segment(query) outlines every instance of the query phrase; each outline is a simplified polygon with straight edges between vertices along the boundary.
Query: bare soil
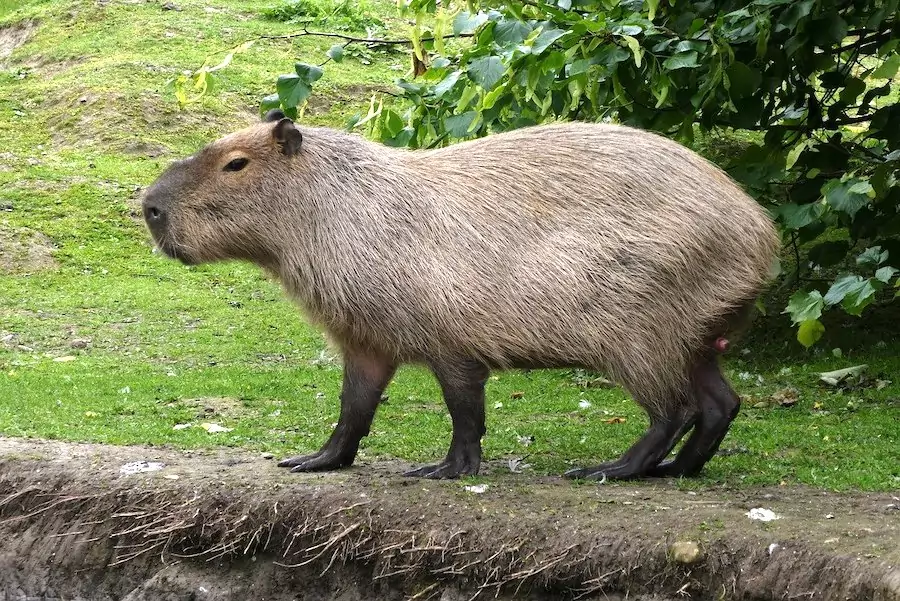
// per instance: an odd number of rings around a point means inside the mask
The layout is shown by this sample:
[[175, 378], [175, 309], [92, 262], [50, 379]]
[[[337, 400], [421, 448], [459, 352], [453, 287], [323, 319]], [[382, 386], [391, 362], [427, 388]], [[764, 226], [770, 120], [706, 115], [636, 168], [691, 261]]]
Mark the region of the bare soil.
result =
[[[26, 228], [13, 228], [0, 222], [0, 273], [29, 273], [41, 270], [55, 268], [57, 264], [52, 254], [56, 247], [49, 238], [42, 233]], [[4, 201], [0, 197], [0, 210], [10, 210], [12, 206], [4, 207]]]
[[[626, 484], [575, 484], [562, 479], [510, 473], [505, 464], [488, 464], [479, 483], [488, 487], [480, 493], [465, 489], [473, 482], [412, 480], [400, 476], [404, 462], [361, 463], [350, 469], [326, 474], [292, 474], [277, 467], [271, 458], [230, 450], [193, 452], [144, 447], [123, 447], [0, 438], [0, 599], [161, 600], [339, 600], [598, 599], [660, 601], [679, 599], [855, 599], [897, 601], [900, 597], [900, 499], [890, 493], [846, 494], [796, 487], [684, 490], [671, 480]], [[163, 463], [157, 471], [125, 475], [120, 468], [136, 460]], [[771, 509], [780, 519], [768, 522], [750, 520], [746, 513], [753, 508]], [[675, 554], [674, 542], [688, 551]]]
[[0, 27], [0, 66], [5, 66], [4, 62], [12, 53], [17, 48], [23, 45], [29, 39], [36, 28], [37, 24], [31, 21], [27, 21], [10, 25], [4, 27]]

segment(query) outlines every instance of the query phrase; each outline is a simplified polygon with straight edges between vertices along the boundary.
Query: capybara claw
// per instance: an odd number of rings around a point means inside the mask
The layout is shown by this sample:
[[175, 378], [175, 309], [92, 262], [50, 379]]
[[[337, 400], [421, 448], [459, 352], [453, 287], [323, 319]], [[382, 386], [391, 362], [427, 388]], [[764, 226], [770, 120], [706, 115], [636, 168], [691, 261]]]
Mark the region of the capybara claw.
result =
[[292, 473], [334, 470], [350, 465], [337, 456], [327, 453], [318, 453], [311, 455], [295, 457], [283, 460], [277, 464], [280, 467], [289, 467]]
[[458, 466], [452, 462], [442, 462], [444, 463], [423, 466], [423, 467], [407, 471], [403, 475], [407, 477], [417, 477], [429, 479], [455, 479], [464, 475], [476, 475], [479, 468], [466, 465], [462, 466]]

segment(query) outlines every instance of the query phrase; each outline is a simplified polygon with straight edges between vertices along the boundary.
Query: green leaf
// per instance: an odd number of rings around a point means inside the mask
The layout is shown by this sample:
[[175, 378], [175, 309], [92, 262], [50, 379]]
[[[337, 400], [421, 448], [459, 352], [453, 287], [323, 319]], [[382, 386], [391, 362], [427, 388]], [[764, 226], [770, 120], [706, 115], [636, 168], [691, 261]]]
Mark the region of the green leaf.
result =
[[860, 285], [847, 292], [841, 304], [842, 308], [848, 313], [855, 316], [861, 315], [862, 311], [875, 300], [876, 289], [871, 280], [865, 278]]
[[635, 65], [640, 69], [642, 58], [642, 50], [638, 41], [638, 40], [631, 36], [627, 35], [620, 36], [625, 42], [628, 47], [631, 51], [634, 58]]
[[280, 96], [276, 93], [267, 96], [262, 99], [260, 107], [261, 113], [264, 113], [270, 110], [278, 108], [281, 106]]
[[883, 283], [887, 284], [890, 280], [898, 271], [896, 268], [890, 266], [886, 266], [878, 269], [875, 274], [875, 279]]
[[467, 71], [469, 78], [486, 90], [492, 90], [502, 78], [506, 70], [500, 58], [496, 56], [489, 56], [473, 60], [469, 63]]
[[795, 230], [805, 227], [819, 220], [826, 211], [826, 206], [819, 202], [815, 202], [802, 205], [798, 205], [794, 203], [790, 203], [780, 206], [777, 211], [786, 227]]
[[793, 323], [799, 323], [811, 320], [815, 320], [821, 317], [824, 306], [824, 301], [821, 294], [814, 289], [813, 291], [797, 291], [790, 299], [787, 308], [782, 312], [790, 314]]
[[497, 23], [494, 29], [494, 42], [501, 46], [513, 45], [517, 45], [523, 42], [527, 36], [531, 33], [532, 29], [528, 24], [518, 20], [510, 19], [503, 19]]
[[558, 29], [546, 29], [541, 31], [541, 32], [534, 41], [531, 48], [532, 54], [541, 54], [554, 42], [568, 33], [566, 30]]
[[850, 274], [852, 275], [845, 275], [839, 278], [831, 285], [824, 298], [825, 303], [829, 305], [836, 305], [842, 302], [846, 295], [852, 290], [860, 285], [863, 279], [860, 275]]
[[648, 10], [648, 19], [652, 22], [655, 18], [656, 12], [659, 4], [659, 0], [647, 0]]
[[827, 241], [817, 245], [810, 249], [808, 253], [808, 258], [812, 263], [821, 267], [830, 267], [835, 265], [844, 260], [850, 248], [849, 241], [839, 240], [837, 241]]
[[287, 108], [294, 108], [300, 105], [308, 98], [312, 91], [311, 86], [297, 75], [293, 74], [279, 76], [276, 82], [276, 89], [282, 105]]
[[455, 16], [453, 23], [453, 31], [454, 35], [469, 34], [473, 32], [484, 23], [488, 20], [488, 16], [484, 13], [478, 13], [474, 15], [466, 11], [462, 11]]
[[730, 81], [730, 88], [729, 93], [731, 98], [735, 100], [750, 96], [759, 89], [762, 80], [762, 76], [760, 72], [739, 61], [735, 61], [730, 65], [726, 71]]
[[321, 78], [323, 74], [323, 69], [317, 66], [301, 63], [295, 63], [295, 71], [300, 78], [306, 83], [311, 84]]
[[835, 179], [827, 183], [822, 190], [826, 200], [832, 207], [853, 217], [856, 213], [871, 201], [868, 192], [871, 188], [867, 181], [856, 178], [852, 178], [844, 182]]
[[342, 44], [335, 44], [327, 51], [326, 55], [334, 61], [334, 62], [339, 63], [342, 61], [344, 53], [344, 48]]
[[383, 114], [384, 121], [383, 122], [383, 127], [389, 138], [394, 138], [402, 131], [405, 125], [404, 121], [400, 115], [394, 110], [386, 110]]
[[883, 250], [881, 246], [868, 247], [857, 257], [856, 261], [857, 265], [873, 268], [885, 262], [889, 256], [889, 251]]
[[476, 111], [470, 111], [457, 115], [451, 116], [444, 119], [444, 125], [447, 131], [455, 138], [465, 138], [469, 133], [469, 128], [475, 120], [477, 113]]
[[813, 319], [811, 320], [803, 321], [798, 329], [797, 335], [797, 339], [804, 347], [809, 348], [819, 341], [824, 333], [825, 329], [824, 325], [817, 319]]
[[685, 68], [693, 68], [699, 66], [698, 60], [698, 53], [695, 51], [688, 51], [686, 52], [682, 52], [670, 57], [663, 62], [663, 67], [668, 70], [675, 70]]
[[452, 89], [459, 79], [462, 74], [462, 71], [454, 71], [447, 76], [433, 88], [433, 93], [435, 97], [440, 98]]
[[900, 68], [900, 54], [895, 53], [886, 60], [872, 73], [872, 77], [876, 79], [893, 79]]

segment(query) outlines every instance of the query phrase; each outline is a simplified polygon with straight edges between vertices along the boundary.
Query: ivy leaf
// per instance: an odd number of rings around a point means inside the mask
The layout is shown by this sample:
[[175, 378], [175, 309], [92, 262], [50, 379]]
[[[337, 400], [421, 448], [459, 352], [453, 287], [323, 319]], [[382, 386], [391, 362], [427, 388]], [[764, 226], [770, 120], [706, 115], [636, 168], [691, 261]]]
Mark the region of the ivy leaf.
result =
[[815, 344], [819, 340], [820, 340], [825, 330], [824, 325], [817, 319], [811, 319], [801, 323], [797, 333], [797, 339], [804, 347], [809, 348]]
[[875, 300], [876, 289], [871, 280], [865, 278], [860, 284], [847, 292], [841, 305], [846, 312], [854, 316], [859, 316], [865, 308]]
[[276, 93], [267, 96], [262, 99], [260, 107], [261, 113], [264, 113], [272, 109], [280, 108], [281, 104], [280, 96]]
[[872, 77], [876, 79], [893, 79], [900, 68], [900, 54], [895, 53], [886, 60], [872, 73]]
[[463, 72], [457, 70], [451, 73], [447, 76], [433, 88], [433, 93], [436, 98], [440, 98], [452, 89], [459, 79]]
[[860, 266], [873, 268], [885, 262], [889, 256], [889, 251], [883, 250], [881, 246], [874, 246], [866, 249], [857, 257], [856, 262]]
[[869, 192], [873, 190], [868, 181], [857, 178], [852, 178], [844, 182], [837, 180], [832, 180], [823, 187], [823, 193], [827, 202], [837, 210], [846, 213], [852, 217], [861, 209], [870, 203]]
[[840, 304], [850, 315], [859, 316], [864, 308], [873, 302], [876, 291], [875, 285], [870, 280], [854, 274], [843, 276], [834, 282], [824, 297], [825, 304], [834, 305]]
[[312, 91], [311, 86], [299, 76], [294, 74], [281, 75], [276, 82], [276, 89], [282, 105], [290, 108], [294, 108], [301, 104], [308, 98]]
[[826, 207], [820, 202], [808, 203], [810, 204], [799, 205], [792, 203], [785, 204], [778, 208], [778, 213], [781, 217], [783, 222], [788, 229], [798, 230], [815, 222], [825, 213]]
[[821, 317], [824, 306], [824, 301], [821, 295], [817, 290], [811, 291], [797, 291], [790, 299], [788, 305], [784, 312], [790, 314], [792, 321], [796, 324], [812, 320], [816, 320]]
[[473, 60], [469, 63], [467, 71], [469, 78], [486, 90], [490, 90], [494, 88], [501, 79], [506, 70], [501, 60], [498, 56], [489, 56]]
[[875, 279], [883, 283], [887, 284], [890, 280], [898, 271], [896, 268], [890, 266], [886, 266], [878, 269], [875, 274]]
[[340, 63], [342, 61], [344, 53], [344, 48], [342, 44], [335, 44], [325, 53], [330, 58], [336, 63]]
[[568, 33], [567, 31], [560, 29], [544, 29], [533, 42], [531, 50], [532, 54], [541, 54], [554, 42]]
[[459, 115], [450, 116], [444, 119], [444, 125], [447, 131], [455, 138], [465, 138], [469, 133], [469, 129], [477, 116], [477, 111], [468, 111]]
[[323, 69], [320, 67], [303, 63], [295, 63], [295, 71], [301, 80], [308, 84], [312, 84], [323, 76]]
[[668, 70], [675, 70], [685, 68], [693, 68], [699, 66], [698, 60], [698, 53], [695, 51], [688, 51], [679, 53], [670, 57], [663, 62], [663, 67]]
[[494, 29], [494, 42], [501, 46], [516, 45], [522, 43], [532, 30], [528, 24], [518, 20], [512, 19], [503, 19], [497, 23]]

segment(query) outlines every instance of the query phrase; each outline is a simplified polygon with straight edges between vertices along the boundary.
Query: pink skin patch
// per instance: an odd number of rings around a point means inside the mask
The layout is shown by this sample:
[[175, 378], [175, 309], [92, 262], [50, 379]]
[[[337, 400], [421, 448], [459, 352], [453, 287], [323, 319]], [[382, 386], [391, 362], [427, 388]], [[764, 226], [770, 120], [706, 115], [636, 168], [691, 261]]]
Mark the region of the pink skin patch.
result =
[[713, 344], [713, 348], [719, 353], [724, 353], [728, 351], [730, 344], [728, 340], [722, 337], [720, 337], [715, 340]]

